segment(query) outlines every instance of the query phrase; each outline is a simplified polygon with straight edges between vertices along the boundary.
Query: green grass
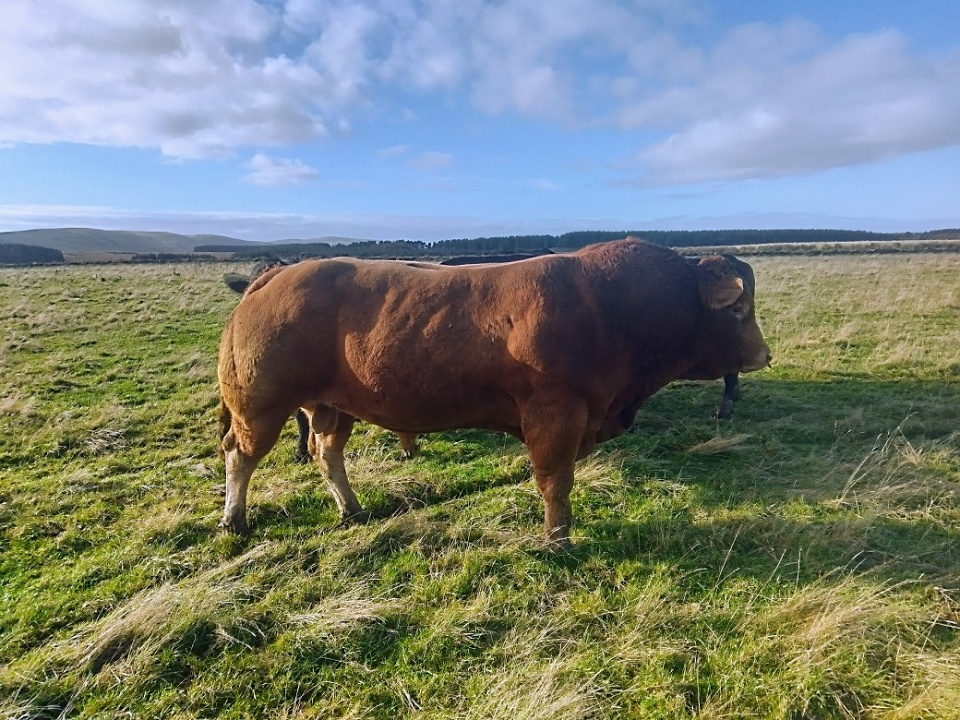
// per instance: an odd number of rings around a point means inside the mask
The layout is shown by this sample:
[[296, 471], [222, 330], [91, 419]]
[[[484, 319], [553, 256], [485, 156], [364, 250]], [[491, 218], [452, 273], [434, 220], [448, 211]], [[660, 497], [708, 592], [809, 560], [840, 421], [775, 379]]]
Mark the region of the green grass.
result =
[[791, 718], [960, 718], [960, 255], [895, 256], [756, 258], [761, 320], [775, 355], [774, 368], [743, 378], [743, 398], [729, 424], [710, 419], [721, 393], [718, 383], [678, 383], [658, 393], [640, 412], [633, 432], [605, 445], [578, 466], [573, 552], [552, 554], [541, 540], [541, 506], [520, 444], [496, 434], [468, 430], [424, 437], [422, 457], [404, 462], [394, 435], [362, 424], [348, 447], [348, 472], [375, 521], [363, 527], [338, 528], [336, 509], [315, 469], [293, 464], [293, 423], [252, 481], [249, 539], [220, 536], [214, 530], [222, 508], [222, 465], [217, 459], [215, 355], [220, 329], [236, 298], [220, 282], [223, 265], [91, 266], [0, 270], [0, 615], [0, 717], [7, 718]]

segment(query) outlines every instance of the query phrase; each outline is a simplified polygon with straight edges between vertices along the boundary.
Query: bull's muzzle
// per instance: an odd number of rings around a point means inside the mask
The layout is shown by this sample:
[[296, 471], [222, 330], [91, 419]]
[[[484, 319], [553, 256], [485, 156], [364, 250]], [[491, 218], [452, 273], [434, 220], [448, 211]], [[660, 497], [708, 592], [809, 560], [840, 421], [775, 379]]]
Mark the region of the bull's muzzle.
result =
[[765, 344], [763, 350], [756, 355], [752, 361], [745, 363], [741, 370], [742, 373], [747, 373], [759, 370], [771, 366], [772, 362], [772, 355], [768, 347]]

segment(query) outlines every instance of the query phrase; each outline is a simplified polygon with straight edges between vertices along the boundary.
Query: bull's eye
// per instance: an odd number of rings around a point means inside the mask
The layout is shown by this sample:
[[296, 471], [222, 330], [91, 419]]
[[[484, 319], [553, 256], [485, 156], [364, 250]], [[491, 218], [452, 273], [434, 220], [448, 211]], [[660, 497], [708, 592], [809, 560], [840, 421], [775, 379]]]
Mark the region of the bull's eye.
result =
[[737, 303], [730, 308], [730, 312], [735, 318], [739, 320], [743, 320], [746, 316], [747, 312], [746, 308], [742, 303]]

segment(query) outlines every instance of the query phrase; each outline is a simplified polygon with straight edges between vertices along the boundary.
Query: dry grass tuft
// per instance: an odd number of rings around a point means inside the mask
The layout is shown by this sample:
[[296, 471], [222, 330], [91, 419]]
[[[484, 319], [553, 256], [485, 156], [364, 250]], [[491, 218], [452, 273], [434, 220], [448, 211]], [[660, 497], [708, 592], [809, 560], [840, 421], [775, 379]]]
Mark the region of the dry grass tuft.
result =
[[37, 406], [38, 402], [36, 396], [24, 394], [20, 392], [16, 392], [8, 396], [0, 399], [0, 416], [9, 415], [17, 415], [23, 418], [33, 417], [37, 415]]
[[370, 588], [364, 585], [359, 585], [337, 595], [330, 595], [312, 606], [308, 612], [296, 613], [289, 616], [288, 621], [298, 628], [297, 632], [308, 631], [312, 636], [329, 637], [360, 624], [383, 621], [387, 615], [401, 606], [401, 600], [373, 594]]
[[99, 428], [91, 432], [89, 436], [84, 443], [88, 450], [94, 453], [103, 453], [110, 452], [122, 449], [127, 445], [125, 430], [116, 428]]
[[873, 447], [851, 473], [838, 497], [827, 504], [836, 507], [851, 507], [861, 511], [882, 512], [886, 511], [905, 512], [920, 509], [928, 513], [936, 508], [953, 506], [960, 497], [960, 457], [955, 449], [957, 444], [954, 438], [915, 446], [903, 435], [902, 424], [878, 438]]
[[[142, 591], [124, 602], [104, 618], [86, 627], [60, 647], [61, 654], [67, 661], [88, 672], [96, 673], [110, 664], [110, 676], [116, 680], [135, 675], [162, 649], [191, 636], [197, 628], [207, 626], [223, 639], [223, 634], [219, 630], [222, 619], [234, 614], [231, 610], [250, 601], [250, 593], [242, 572], [251, 563], [260, 561], [275, 548], [268, 543], [256, 547], [232, 561], [177, 582], [170, 582]], [[195, 642], [205, 642], [200, 637]]]
[[738, 449], [748, 440], [752, 437], [752, 435], [740, 433], [727, 436], [716, 436], [706, 441], [687, 448], [686, 452], [692, 454], [716, 454], [728, 452]]
[[593, 684], [567, 674], [563, 659], [558, 659], [536, 666], [527, 666], [520, 675], [514, 670], [497, 675], [485, 688], [483, 700], [470, 706], [463, 717], [467, 719], [500, 720], [577, 720], [596, 717], [599, 710], [597, 698], [598, 690]]
[[[480, 702], [471, 703], [462, 716], [467, 719], [486, 720], [579, 720], [596, 717], [600, 709], [598, 698], [600, 691], [594, 678], [584, 678], [582, 674], [571, 671], [579, 659], [573, 644], [569, 647], [556, 643], [557, 630], [549, 626], [512, 633], [502, 642], [510, 661], [510, 666], [484, 679]], [[549, 648], [549, 658], [541, 657], [544, 648]]]

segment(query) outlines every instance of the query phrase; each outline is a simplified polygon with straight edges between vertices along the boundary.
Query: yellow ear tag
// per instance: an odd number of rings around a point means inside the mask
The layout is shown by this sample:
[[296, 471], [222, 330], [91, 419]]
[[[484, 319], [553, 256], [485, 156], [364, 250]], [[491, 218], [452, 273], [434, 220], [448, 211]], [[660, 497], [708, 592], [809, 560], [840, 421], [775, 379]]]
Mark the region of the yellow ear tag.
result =
[[712, 310], [717, 310], [733, 305], [744, 291], [744, 281], [724, 258], [719, 256], [708, 256], [700, 260], [696, 267], [698, 289], [702, 304]]
[[703, 298], [705, 303], [709, 308], [714, 310], [726, 307], [734, 303], [744, 291], [743, 279], [735, 277], [711, 284], [707, 287]]

